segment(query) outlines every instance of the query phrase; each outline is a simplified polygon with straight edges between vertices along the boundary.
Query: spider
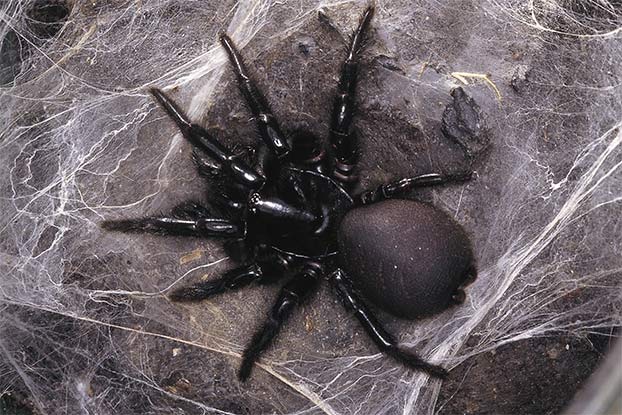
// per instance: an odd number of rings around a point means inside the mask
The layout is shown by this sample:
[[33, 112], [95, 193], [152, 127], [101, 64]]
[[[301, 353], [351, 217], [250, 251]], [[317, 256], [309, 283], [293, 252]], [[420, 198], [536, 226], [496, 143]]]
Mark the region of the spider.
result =
[[253, 116], [264, 144], [256, 152], [249, 148], [231, 151], [200, 126], [191, 122], [175, 102], [159, 89], [153, 88], [149, 91], [193, 147], [193, 157], [200, 174], [213, 180], [217, 190], [208, 208], [197, 202], [183, 202], [169, 214], [141, 218], [103, 221], [102, 228], [116, 231], [226, 238], [225, 250], [242, 264], [218, 278], [175, 289], [169, 296], [173, 301], [198, 301], [226, 291], [240, 289], [251, 284], [286, 280], [265, 322], [257, 331], [243, 353], [238, 376], [242, 382], [249, 377], [255, 362], [274, 340], [283, 324], [299, 304], [317, 288], [322, 279], [327, 279], [347, 309], [352, 311], [380, 350], [409, 367], [439, 378], [448, 375], [444, 368], [427, 362], [415, 353], [400, 346], [382, 326], [367, 305], [367, 300], [398, 317], [415, 318], [435, 313], [464, 300], [464, 288], [476, 275], [470, 242], [462, 227], [447, 214], [426, 203], [396, 199], [410, 189], [470, 179], [470, 173], [450, 175], [430, 173], [383, 184], [374, 189], [357, 193], [352, 190], [356, 182], [357, 140], [352, 124], [355, 107], [355, 93], [360, 56], [374, 11], [371, 5], [364, 12], [352, 37], [342, 66], [330, 124], [329, 149], [311, 133], [298, 132], [288, 137], [282, 131], [266, 100], [253, 81], [236, 46], [226, 34], [220, 34], [220, 40], [234, 69], [238, 85]]

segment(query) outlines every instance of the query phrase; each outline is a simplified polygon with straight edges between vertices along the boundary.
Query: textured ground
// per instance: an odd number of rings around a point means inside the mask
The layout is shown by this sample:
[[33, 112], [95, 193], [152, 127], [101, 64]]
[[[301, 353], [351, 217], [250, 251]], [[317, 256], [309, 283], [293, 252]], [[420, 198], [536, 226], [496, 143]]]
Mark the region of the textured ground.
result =
[[[226, 143], [250, 143], [256, 137], [230, 71], [225, 70], [215, 86], [208, 83], [220, 66], [205, 58], [206, 73], [179, 67], [209, 49], [218, 33], [243, 8], [170, 1], [139, 12], [129, 5], [82, 4], [66, 35], [42, 62], [61, 62], [48, 72], [33, 67], [24, 88], [6, 89], [3, 98], [18, 112], [0, 137], [6, 148], [5, 208], [14, 216], [2, 228], [6, 296], [0, 297], [2, 309], [0, 373], [12, 373], [0, 405], [0, 415], [35, 412], [56, 413], [215, 413], [393, 413], [408, 407], [407, 391], [419, 386], [387, 359], [372, 358], [375, 349], [325, 286], [289, 323], [266, 361], [274, 367], [258, 368], [248, 385], [235, 380], [239, 352], [273, 300], [275, 287], [258, 287], [198, 305], [174, 305], [160, 294], [179, 277], [212, 276], [233, 266], [218, 244], [190, 238], [161, 238], [101, 233], [96, 223], [102, 219], [165, 211], [183, 200], [209, 195], [209, 185], [197, 179], [186, 144], [173, 140], [176, 131], [145, 95], [142, 85], [178, 85], [170, 92], [198, 120]], [[440, 344], [454, 332], [454, 323], [488, 299], [486, 288], [501, 285], [498, 269], [513, 268], [513, 246], [524, 234], [537, 236], [572, 199], [574, 185], [588, 175], [589, 160], [576, 158], [620, 118], [615, 105], [620, 81], [617, 54], [607, 42], [524, 28], [498, 10], [505, 4], [519, 9], [527, 4], [459, 0], [445, 6], [431, 2], [412, 7], [409, 1], [381, 5], [367, 46], [359, 84], [359, 112], [361, 189], [394, 178], [439, 171], [458, 172], [473, 168], [477, 173], [473, 182], [409, 194], [451, 212], [471, 236], [482, 273], [464, 306], [422, 322], [401, 321], [379, 311], [388, 328], [432, 355], [427, 343]], [[621, 224], [617, 205], [609, 202], [620, 193], [619, 185], [603, 182], [603, 196], [572, 218], [577, 227], [561, 230], [557, 242], [546, 245], [516, 275], [490, 315], [476, 325], [458, 355], [482, 350], [491, 336], [498, 342], [454, 367], [434, 405], [426, 384], [410, 413], [437, 412], [441, 414], [559, 413], [600, 361], [609, 344], [607, 334], [574, 336], [547, 331], [546, 320], [580, 333], [582, 325], [610, 324], [593, 316], [610, 313], [611, 303], [590, 304], [619, 279], [618, 237]], [[303, 128], [326, 137], [332, 96], [347, 34], [365, 4], [332, 5], [320, 19], [316, 10], [295, 19], [297, 6], [277, 3], [242, 50], [286, 131]], [[481, 120], [472, 134], [451, 138], [451, 120], [457, 86], [461, 86]], [[0, 83], [10, 83], [19, 71], [21, 42], [9, 31], [0, 53]], [[463, 85], [451, 72], [489, 73], [503, 99], [484, 81]], [[605, 276], [565, 291], [553, 291], [578, 275], [593, 275]], [[159, 53], [159, 42], [177, 52], [151, 61], [149, 50]], [[96, 36], [81, 44], [93, 21], [98, 21]], [[569, 311], [575, 325], [554, 318]], [[58, 96], [47, 97], [49, 85], [59, 86]], [[68, 204], [56, 222], [57, 213], [59, 200]], [[262, 2], [247, 15], [261, 15]], [[37, 237], [20, 239], [23, 228]], [[532, 321], [530, 311], [547, 309]], [[439, 330], [440, 340], [422, 330]], [[175, 84], [186, 75], [192, 82]], [[505, 334], [511, 341], [498, 347]]]

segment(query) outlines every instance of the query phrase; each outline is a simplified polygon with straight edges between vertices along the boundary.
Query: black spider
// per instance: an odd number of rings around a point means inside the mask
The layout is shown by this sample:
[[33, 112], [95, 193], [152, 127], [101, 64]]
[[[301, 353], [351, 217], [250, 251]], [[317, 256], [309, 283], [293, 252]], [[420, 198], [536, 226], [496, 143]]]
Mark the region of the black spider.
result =
[[331, 151], [327, 152], [320, 140], [309, 134], [298, 133], [289, 138], [283, 134], [265, 99], [251, 79], [239, 53], [229, 37], [224, 34], [219, 38], [233, 65], [240, 89], [253, 115], [264, 143], [256, 156], [248, 149], [238, 152], [230, 151], [203, 128], [190, 122], [174, 102], [158, 89], [152, 89], [151, 93], [194, 147], [194, 158], [200, 173], [213, 179], [219, 189], [210, 210], [196, 202], [183, 203], [167, 215], [102, 222], [105, 229], [127, 232], [147, 232], [171, 235], [216, 236], [227, 238], [226, 248], [230, 254], [245, 264], [226, 273], [217, 279], [179, 288], [169, 296], [176, 301], [202, 300], [227, 290], [238, 289], [255, 282], [261, 283], [288, 278], [265, 322], [244, 351], [238, 378], [246, 380], [260, 354], [268, 347], [296, 306], [317, 287], [322, 277], [327, 276], [346, 308], [353, 311], [369, 335], [382, 351], [411, 367], [441, 378], [447, 374], [445, 369], [426, 362], [414, 353], [399, 347], [393, 337], [383, 329], [353, 286], [381, 308], [401, 317], [413, 318], [437, 312], [464, 299], [463, 287], [474, 278], [475, 268], [469, 240], [462, 228], [446, 214], [425, 203], [403, 200], [388, 200], [414, 188], [470, 179], [470, 175], [426, 174], [381, 185], [377, 189], [355, 194], [350, 190], [355, 182], [356, 138], [352, 126], [359, 55], [375, 9], [368, 7], [352, 37], [342, 70], [332, 113], [330, 136]]

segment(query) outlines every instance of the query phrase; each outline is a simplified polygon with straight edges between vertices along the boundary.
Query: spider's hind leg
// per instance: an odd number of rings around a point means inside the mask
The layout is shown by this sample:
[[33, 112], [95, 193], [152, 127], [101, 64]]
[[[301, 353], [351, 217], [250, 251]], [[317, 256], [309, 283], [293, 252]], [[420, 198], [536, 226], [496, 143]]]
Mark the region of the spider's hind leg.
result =
[[410, 190], [418, 188], [445, 184], [455, 182], [463, 182], [472, 179], [472, 172], [466, 172], [468, 173], [450, 174], [447, 175], [435, 173], [425, 174], [409, 178], [405, 178], [380, 185], [376, 188], [371, 190], [365, 191], [354, 198], [358, 204], [366, 205], [397, 197]]
[[339, 269], [330, 276], [330, 281], [347, 310], [353, 311], [355, 315], [370, 337], [376, 344], [380, 350], [409, 367], [426, 372], [430, 375], [441, 379], [446, 377], [448, 373], [444, 368], [427, 362], [413, 352], [405, 350], [399, 346], [395, 340], [381, 325], [355, 291], [348, 277], [342, 270]]
[[353, 183], [356, 179], [354, 173], [357, 157], [356, 151], [357, 143], [356, 133], [352, 127], [352, 123], [355, 107], [355, 96], [360, 54], [363, 47], [367, 30], [374, 13], [374, 9], [371, 5], [365, 10], [358, 27], [351, 38], [346, 58], [342, 65], [337, 94], [335, 96], [331, 118], [330, 135], [330, 140], [335, 159], [335, 164], [333, 176], [338, 180], [344, 183]]

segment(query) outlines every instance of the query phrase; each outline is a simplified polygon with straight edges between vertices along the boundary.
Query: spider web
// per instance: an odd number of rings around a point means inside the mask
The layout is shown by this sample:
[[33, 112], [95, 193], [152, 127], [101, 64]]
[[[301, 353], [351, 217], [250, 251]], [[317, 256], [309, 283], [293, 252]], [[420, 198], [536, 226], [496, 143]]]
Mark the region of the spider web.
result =
[[[97, 225], [103, 218], [128, 217], [168, 210], [178, 202], [210, 193], [193, 169], [188, 147], [144, 91], [153, 84], [171, 91], [191, 117], [207, 126], [226, 143], [249, 143], [253, 129], [216, 38], [225, 29], [242, 49], [287, 130], [297, 123], [326, 136], [327, 110], [343, 50], [343, 38], [355, 26], [364, 2], [228, 1], [139, 1], [75, 2], [63, 26], [42, 25], [32, 12], [45, 2], [7, 0], [0, 7], [0, 187], [0, 391], [19, 390], [40, 413], [231, 413], [432, 414], [441, 385], [417, 373], [409, 372], [377, 353], [326, 287], [293, 318], [246, 386], [234, 380], [239, 354], [273, 298], [275, 287], [264, 287], [219, 297], [199, 305], [174, 305], [164, 297], [168, 289], [204, 274], [211, 277], [233, 265], [217, 241], [104, 233]], [[445, 2], [425, 0], [413, 6], [411, 1], [378, 2], [359, 91], [363, 186], [389, 178], [450, 168], [464, 161], [440, 132], [440, 119], [453, 87], [461, 85], [480, 105], [488, 123], [492, 146], [475, 164], [477, 179], [465, 185], [436, 189], [423, 195], [454, 215], [472, 236], [480, 272], [464, 305], [424, 321], [406, 322], [380, 316], [400, 339], [434, 361], [452, 368], [476, 355], [508, 343], [561, 331], [578, 334], [620, 325], [621, 298], [622, 106], [621, 68], [622, 6], [618, 0], [467, 1]], [[320, 8], [331, 23], [317, 20]]]

